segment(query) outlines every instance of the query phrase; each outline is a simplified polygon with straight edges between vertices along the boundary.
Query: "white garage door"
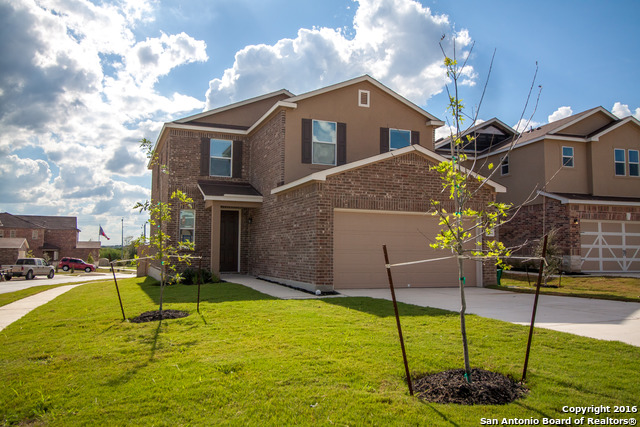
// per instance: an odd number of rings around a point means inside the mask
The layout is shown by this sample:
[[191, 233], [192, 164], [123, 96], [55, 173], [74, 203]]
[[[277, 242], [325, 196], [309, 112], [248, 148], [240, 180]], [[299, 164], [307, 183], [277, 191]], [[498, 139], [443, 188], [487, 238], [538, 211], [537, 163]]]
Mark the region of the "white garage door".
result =
[[[376, 288], [389, 287], [382, 246], [386, 244], [391, 264], [420, 260], [447, 257], [450, 253], [440, 250], [435, 250], [429, 247], [439, 229], [438, 221], [435, 217], [423, 214], [385, 213], [336, 209], [334, 213], [334, 285], [335, 289], [358, 288]], [[395, 287], [451, 287], [458, 286], [458, 276], [457, 261], [453, 258], [448, 260], [391, 268]], [[465, 282], [467, 286], [477, 286], [479, 263], [465, 260]]]
[[583, 272], [640, 272], [640, 222], [608, 221], [599, 221], [581, 220], [581, 259]]

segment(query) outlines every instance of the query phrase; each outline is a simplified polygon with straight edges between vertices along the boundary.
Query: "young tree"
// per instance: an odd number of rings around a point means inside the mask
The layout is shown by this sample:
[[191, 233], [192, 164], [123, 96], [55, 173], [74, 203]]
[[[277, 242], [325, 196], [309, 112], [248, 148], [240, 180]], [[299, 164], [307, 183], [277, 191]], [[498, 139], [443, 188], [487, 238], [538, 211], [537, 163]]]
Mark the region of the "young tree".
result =
[[[172, 201], [190, 208], [193, 200], [180, 190], [176, 190], [171, 195], [169, 201], [165, 202], [153, 200], [148, 200], [144, 202], [138, 202], [133, 208], [141, 212], [145, 211], [149, 213], [150, 234], [147, 245], [151, 250], [150, 256], [160, 263], [161, 274], [159, 312], [162, 317], [164, 288], [167, 281], [167, 274], [171, 275], [177, 283], [181, 277], [176, 268], [176, 261], [189, 265], [192, 257], [190, 253], [194, 248], [193, 242], [183, 241], [174, 242], [170, 235], [165, 232], [166, 225], [172, 220]], [[152, 142], [144, 138], [140, 141], [140, 145], [153, 165], [158, 165], [157, 156], [154, 156]], [[166, 165], [159, 165], [162, 173], [169, 173]]]
[[[466, 60], [459, 64], [455, 52], [455, 38], [453, 57], [448, 56], [441, 44], [445, 65], [452, 89], [447, 84], [446, 88], [449, 98], [448, 112], [452, 121], [451, 127], [449, 160], [443, 161], [432, 168], [440, 174], [444, 193], [448, 194], [454, 212], [448, 212], [440, 202], [432, 200], [432, 214], [438, 216], [442, 228], [431, 247], [450, 251], [457, 259], [461, 306], [460, 313], [460, 323], [466, 379], [470, 382], [471, 376], [465, 315], [466, 311], [465, 282], [465, 258], [478, 261], [493, 260], [499, 267], [508, 268], [501, 259], [510, 256], [511, 250], [497, 240], [486, 240], [483, 245], [479, 238], [487, 231], [491, 231], [508, 220], [509, 211], [513, 206], [503, 203], [489, 202], [479, 210], [475, 198], [495, 172], [493, 165], [486, 165], [490, 172], [486, 178], [473, 172], [477, 160], [470, 161], [464, 150], [475, 146], [474, 138], [470, 135], [465, 135], [464, 123], [466, 118], [471, 119], [471, 126], [476, 121], [480, 106], [479, 104], [474, 115], [466, 114], [463, 102], [460, 97], [458, 84], [465, 70]], [[510, 149], [517, 143], [517, 138], [512, 141]], [[462, 166], [465, 163], [472, 163], [469, 167]]]

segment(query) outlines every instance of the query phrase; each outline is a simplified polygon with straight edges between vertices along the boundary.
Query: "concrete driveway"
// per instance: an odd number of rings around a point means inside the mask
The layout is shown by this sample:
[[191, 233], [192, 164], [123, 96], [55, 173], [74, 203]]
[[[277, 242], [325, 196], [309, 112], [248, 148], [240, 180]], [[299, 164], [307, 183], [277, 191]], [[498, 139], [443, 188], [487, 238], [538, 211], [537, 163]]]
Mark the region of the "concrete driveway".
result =
[[[603, 340], [616, 340], [640, 347], [640, 303], [625, 302], [556, 296], [540, 295], [536, 318], [536, 327], [545, 328]], [[469, 287], [465, 289], [467, 305], [467, 313], [524, 325], [530, 325], [534, 295], [481, 288]], [[459, 288], [396, 288], [396, 299], [401, 302], [421, 306], [427, 306], [459, 312], [460, 308]], [[391, 300], [389, 289], [353, 289], [339, 291], [346, 296], [365, 296]]]
[[[636, 346], [640, 346], [640, 303], [636, 303], [556, 296], [540, 295], [536, 319], [536, 327], [550, 329], [598, 339], [620, 341]], [[535, 295], [472, 287], [466, 287], [465, 291], [467, 303], [467, 313], [524, 325], [530, 325], [533, 304]], [[421, 306], [426, 306], [459, 312], [460, 308], [459, 288], [400, 288], [396, 290], [396, 299], [401, 302]], [[282, 299], [305, 299], [328, 298], [325, 296], [318, 296], [252, 277], [236, 274], [222, 275], [224, 280], [250, 287], [260, 292]], [[329, 297], [352, 296], [361, 296], [391, 300], [390, 289], [359, 289], [339, 290], [340, 295]]]

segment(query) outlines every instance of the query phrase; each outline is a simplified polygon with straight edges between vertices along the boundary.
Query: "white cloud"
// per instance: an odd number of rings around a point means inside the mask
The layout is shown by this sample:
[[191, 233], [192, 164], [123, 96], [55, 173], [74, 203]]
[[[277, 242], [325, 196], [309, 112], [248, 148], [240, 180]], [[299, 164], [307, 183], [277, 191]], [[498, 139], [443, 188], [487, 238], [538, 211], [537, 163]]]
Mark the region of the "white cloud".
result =
[[517, 132], [523, 132], [532, 129], [534, 129], [542, 125], [541, 123], [528, 119], [523, 118], [518, 121], [513, 127], [513, 129]]
[[620, 118], [624, 118], [630, 116], [632, 116], [639, 120], [640, 120], [640, 108], [636, 108], [633, 114], [628, 105], [620, 103], [621, 102], [616, 102], [613, 107], [611, 111], [613, 114]]
[[[423, 104], [432, 96], [442, 91], [446, 78], [442, 54], [438, 44], [443, 34], [452, 34], [452, 28], [446, 16], [434, 14], [415, 0], [357, 0], [359, 5], [353, 20], [354, 36], [350, 39], [340, 30], [325, 28], [300, 29], [295, 39], [282, 39], [272, 45], [251, 45], [237, 52], [233, 66], [225, 71], [221, 77], [210, 80], [206, 98], [206, 109], [211, 108], [283, 88], [299, 93], [317, 88], [318, 84], [329, 85], [367, 73], [419, 104]], [[460, 58], [467, 54], [465, 50], [471, 42], [468, 32], [464, 30], [456, 33], [456, 44]], [[472, 67], [468, 66], [464, 71], [463, 85], [473, 85], [477, 76]], [[450, 51], [453, 41], [450, 37], [444, 40], [444, 47]]]
[[[208, 60], [205, 43], [184, 33], [162, 34], [137, 41], [133, 31], [137, 25], [150, 22], [153, 0], [120, 0], [116, 2], [95, 2], [88, 0], [0, 0], [0, 24], [3, 28], [2, 51], [0, 58], [0, 138], [0, 201], [8, 212], [71, 215], [90, 215], [95, 211], [125, 213], [123, 203], [129, 203], [127, 215], [131, 213], [132, 198], [125, 195], [134, 193], [142, 199], [149, 198], [147, 192], [124, 190], [132, 185], [122, 181], [126, 177], [146, 175], [146, 157], [139, 152], [137, 141], [142, 137], [153, 138], [164, 122], [180, 113], [188, 113], [203, 107], [203, 101], [178, 93], [166, 96], [154, 88], [159, 79], [181, 65]], [[29, 147], [40, 147], [46, 160], [24, 158]], [[21, 190], [21, 185], [30, 187], [27, 192]]]
[[573, 113], [571, 107], [567, 106], [562, 106], [550, 115], [548, 117], [548, 121], [549, 123], [563, 119], [572, 115]]

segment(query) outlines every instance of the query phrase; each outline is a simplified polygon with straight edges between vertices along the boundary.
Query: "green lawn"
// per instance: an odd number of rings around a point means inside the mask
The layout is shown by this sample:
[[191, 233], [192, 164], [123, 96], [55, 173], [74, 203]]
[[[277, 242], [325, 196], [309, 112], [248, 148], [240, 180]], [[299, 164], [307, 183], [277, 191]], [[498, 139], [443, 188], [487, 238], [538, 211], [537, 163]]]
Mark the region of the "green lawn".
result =
[[[337, 298], [280, 301], [233, 283], [209, 284], [202, 287], [201, 314], [195, 313], [196, 286], [175, 286], [166, 289], [165, 308], [191, 311], [190, 317], [146, 324], [123, 323], [113, 281], [79, 286], [0, 331], [0, 421], [6, 425], [204, 426], [215, 425], [263, 426], [316, 425], [416, 425], [477, 426], [483, 418], [568, 418], [562, 406], [638, 405], [640, 348], [616, 342], [600, 341], [547, 330], [536, 331], [528, 372], [529, 397], [508, 405], [467, 407], [426, 403], [408, 395], [391, 302], [366, 298]], [[400, 304], [407, 350], [412, 372], [432, 372], [463, 367], [458, 317], [455, 313]], [[520, 378], [528, 332], [526, 327], [469, 315], [467, 321], [472, 365]], [[138, 278], [118, 281], [128, 319], [156, 307], [159, 288]], [[608, 414], [615, 418], [629, 418], [622, 414]]]
[[[541, 293], [552, 295], [561, 295], [579, 297], [605, 299], [635, 302], [640, 302], [640, 278], [628, 277], [582, 276], [563, 276], [554, 278], [547, 283], [550, 287], [541, 287]], [[513, 291], [535, 292], [537, 280], [537, 272], [529, 273], [529, 277], [523, 274], [505, 272], [501, 280], [501, 286], [495, 286], [494, 289], [501, 289]]]
[[18, 291], [5, 293], [0, 293], [0, 307], [35, 294], [51, 289], [61, 286], [65, 286], [67, 284], [62, 284], [58, 285], [45, 285], [35, 286]]

